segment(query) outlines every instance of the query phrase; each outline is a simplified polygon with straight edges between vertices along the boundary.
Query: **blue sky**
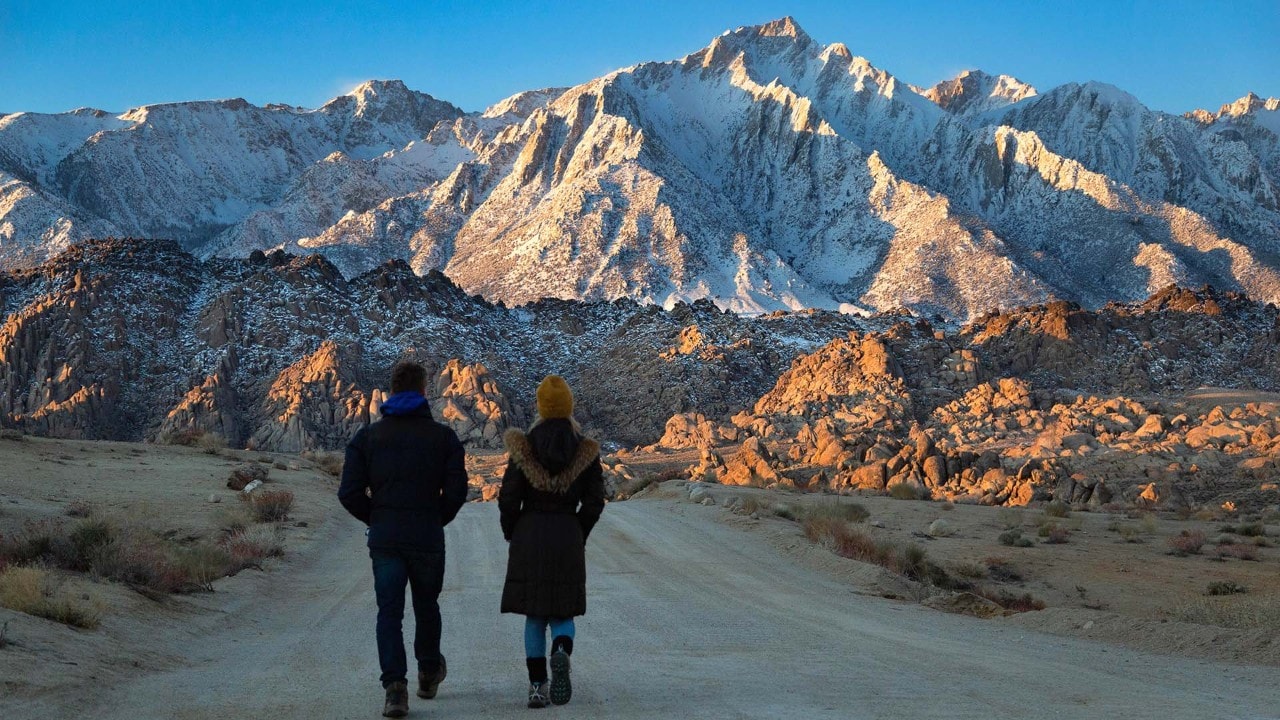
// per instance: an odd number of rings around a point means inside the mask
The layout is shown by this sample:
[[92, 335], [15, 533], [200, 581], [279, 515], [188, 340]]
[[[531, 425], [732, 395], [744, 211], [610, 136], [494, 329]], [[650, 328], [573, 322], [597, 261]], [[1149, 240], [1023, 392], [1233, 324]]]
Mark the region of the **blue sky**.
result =
[[241, 96], [255, 103], [281, 102], [314, 107], [368, 78], [401, 78], [410, 86], [473, 111], [520, 90], [577, 83], [640, 61], [673, 59], [703, 47], [723, 30], [791, 15], [820, 43], [841, 42], [904, 81], [926, 86], [969, 67], [1015, 75], [1043, 90], [1070, 81], [1100, 80], [1122, 87], [1153, 108], [1174, 112], [1221, 105], [1250, 91], [1280, 96], [1280, 0], [1008, 2], [842, 2], [739, 0], [732, 2], [417, 2], [227, 1], [0, 0], [0, 113], [22, 110], [56, 112], [86, 105], [116, 111], [146, 103]]

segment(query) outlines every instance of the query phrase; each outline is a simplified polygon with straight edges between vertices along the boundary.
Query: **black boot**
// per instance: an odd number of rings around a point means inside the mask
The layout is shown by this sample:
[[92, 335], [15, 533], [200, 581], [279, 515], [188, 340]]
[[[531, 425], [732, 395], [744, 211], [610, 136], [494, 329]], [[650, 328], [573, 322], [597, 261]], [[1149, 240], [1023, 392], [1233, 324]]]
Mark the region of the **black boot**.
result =
[[544, 708], [548, 705], [547, 688], [547, 661], [543, 656], [536, 658], [527, 658], [526, 661], [530, 683], [528, 694], [528, 707], [532, 709]]
[[550, 685], [550, 698], [552, 703], [556, 705], [563, 705], [568, 703], [572, 696], [572, 686], [570, 678], [570, 657], [573, 647], [573, 639], [566, 636], [559, 636], [553, 639], [550, 663], [552, 674]]
[[407, 681], [401, 680], [389, 683], [385, 688], [386, 694], [383, 715], [390, 718], [404, 718], [408, 713], [408, 690]]
[[444, 680], [447, 674], [446, 660], [442, 654], [439, 660], [438, 668], [435, 673], [430, 674], [420, 671], [418, 675], [418, 688], [417, 695], [422, 698], [428, 699], [432, 699], [436, 697], [440, 683]]

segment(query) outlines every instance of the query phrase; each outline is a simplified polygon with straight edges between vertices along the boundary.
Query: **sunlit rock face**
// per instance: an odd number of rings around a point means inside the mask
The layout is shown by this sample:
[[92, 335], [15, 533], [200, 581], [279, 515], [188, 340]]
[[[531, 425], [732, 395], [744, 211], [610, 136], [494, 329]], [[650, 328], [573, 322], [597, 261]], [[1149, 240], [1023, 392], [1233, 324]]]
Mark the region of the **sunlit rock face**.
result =
[[1137, 301], [1170, 283], [1214, 285], [1266, 301], [1280, 300], [1280, 159], [1276, 101], [1249, 95], [1215, 113], [1197, 112], [1185, 118], [1152, 111], [1122, 90], [1095, 82], [1037, 90], [1010, 76], [970, 71], [926, 89], [911, 86], [840, 43], [824, 45], [786, 18], [726, 32], [686, 58], [627, 67], [575, 87], [527, 91], [471, 114], [394, 81], [369, 82], [315, 110], [228, 100], [145, 106], [118, 114], [88, 109], [60, 115], [16, 114], [0, 118], [0, 265], [34, 266], [80, 239], [117, 235], [172, 238], [200, 257], [244, 257], [259, 249], [322, 254], [347, 278], [398, 258], [420, 276], [440, 270], [465, 290], [511, 306], [547, 297], [584, 300], [627, 299], [669, 307], [702, 298], [743, 314], [802, 308], [889, 310], [901, 307], [963, 321], [993, 310], [1061, 298], [1097, 308], [1109, 301]]
[[747, 316], [722, 311], [708, 300], [662, 308], [635, 303], [544, 300], [513, 309], [467, 294], [439, 272], [420, 277], [399, 260], [348, 280], [323, 258], [259, 254], [244, 260], [199, 260], [165, 241], [117, 240], [81, 244], [34, 270], [0, 273], [0, 425], [51, 436], [179, 442], [205, 441], [275, 451], [339, 450], [360, 427], [378, 419], [392, 365], [407, 358], [425, 364], [431, 411], [473, 449], [496, 448], [503, 429], [530, 424], [536, 386], [547, 373], [563, 374], [575, 392], [577, 420], [610, 447], [657, 444], [656, 449], [697, 449], [689, 477], [739, 484], [847, 491], [895, 488], [971, 502], [1020, 504], [1053, 498], [1087, 506], [1129, 501], [1168, 506], [1230, 501], [1247, 508], [1267, 501], [1266, 479], [1280, 466], [1280, 406], [1265, 394], [1221, 409], [1184, 398], [1204, 386], [1254, 393], [1280, 390], [1280, 310], [1233, 292], [1165, 288], [1145, 300], [1091, 310], [1064, 300], [984, 315], [963, 326], [896, 312], [860, 317], [822, 310]]

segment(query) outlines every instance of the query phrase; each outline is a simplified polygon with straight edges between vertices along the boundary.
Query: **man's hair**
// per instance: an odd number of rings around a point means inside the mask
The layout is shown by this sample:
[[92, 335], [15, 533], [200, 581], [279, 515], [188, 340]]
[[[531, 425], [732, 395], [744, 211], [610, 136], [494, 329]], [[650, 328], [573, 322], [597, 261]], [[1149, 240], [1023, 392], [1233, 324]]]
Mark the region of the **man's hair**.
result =
[[401, 361], [394, 366], [391, 371], [391, 393], [397, 393], [411, 391], [425, 392], [426, 387], [427, 375], [425, 368], [419, 363], [412, 361]]

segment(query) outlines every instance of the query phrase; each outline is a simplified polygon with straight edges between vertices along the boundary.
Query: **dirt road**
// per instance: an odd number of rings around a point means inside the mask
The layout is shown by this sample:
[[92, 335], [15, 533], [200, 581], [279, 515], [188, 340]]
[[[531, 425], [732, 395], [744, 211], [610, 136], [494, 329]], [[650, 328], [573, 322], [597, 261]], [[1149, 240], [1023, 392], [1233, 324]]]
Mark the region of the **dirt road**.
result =
[[[1001, 623], [942, 614], [915, 605], [853, 595], [844, 583], [788, 560], [756, 535], [716, 522], [717, 510], [683, 503], [641, 500], [610, 505], [590, 544], [590, 614], [580, 620], [573, 703], [537, 712], [525, 709], [521, 619], [495, 612], [506, 558], [493, 504], [467, 506], [448, 531], [449, 561], [442, 603], [450, 674], [436, 701], [411, 700], [411, 717], [486, 718], [548, 716], [630, 718], [1160, 718], [1280, 718], [1280, 692], [1273, 669], [1233, 666], [1147, 655], [1093, 643], [1030, 633]], [[225, 602], [218, 628], [196, 628], [183, 643], [191, 665], [113, 688], [92, 688], [63, 698], [11, 705], [4, 717], [183, 718], [375, 718], [380, 713], [370, 575], [359, 528], [345, 519], [329, 523], [316, 551], [256, 580], [255, 592]]]

